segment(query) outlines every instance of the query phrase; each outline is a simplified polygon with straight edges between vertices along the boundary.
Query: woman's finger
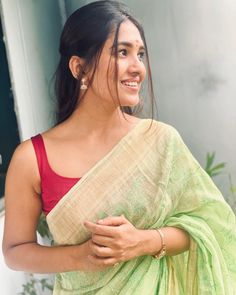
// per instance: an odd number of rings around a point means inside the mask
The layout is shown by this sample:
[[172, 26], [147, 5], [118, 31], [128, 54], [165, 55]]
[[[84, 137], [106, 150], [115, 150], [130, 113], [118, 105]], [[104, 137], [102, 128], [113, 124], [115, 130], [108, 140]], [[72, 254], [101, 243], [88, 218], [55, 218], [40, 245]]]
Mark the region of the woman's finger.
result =
[[103, 219], [97, 221], [98, 224], [110, 226], [118, 226], [126, 223], [129, 222], [124, 216], [125, 215], [120, 215], [122, 216], [109, 216]]
[[104, 267], [105, 266], [113, 266], [118, 263], [120, 262], [115, 258], [102, 258], [95, 256], [89, 255], [88, 258], [92, 263], [98, 266]]
[[94, 254], [100, 257], [112, 257], [114, 256], [114, 252], [111, 248], [107, 247], [100, 246], [96, 244], [92, 243], [91, 244], [91, 249]]
[[115, 233], [117, 230], [117, 228], [113, 226], [109, 226], [97, 224], [89, 221], [85, 221], [84, 224], [84, 225], [91, 233], [105, 236], [112, 237], [113, 237]]
[[103, 235], [92, 234], [92, 237], [91, 238], [93, 242], [101, 246], [103, 246], [112, 247], [114, 244], [114, 239], [110, 237], [102, 236]]

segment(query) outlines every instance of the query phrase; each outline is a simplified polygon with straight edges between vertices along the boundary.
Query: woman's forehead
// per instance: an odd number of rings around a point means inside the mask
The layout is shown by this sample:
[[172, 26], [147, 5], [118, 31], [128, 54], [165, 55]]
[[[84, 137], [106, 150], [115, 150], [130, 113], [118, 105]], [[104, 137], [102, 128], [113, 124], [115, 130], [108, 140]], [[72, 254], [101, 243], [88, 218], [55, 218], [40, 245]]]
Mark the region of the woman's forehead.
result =
[[[131, 21], [127, 20], [127, 21], [122, 22], [119, 29], [117, 41], [118, 45], [132, 45], [132, 47], [144, 47], [144, 44], [142, 38], [138, 29]], [[106, 42], [107, 44], [107, 46], [112, 46], [114, 42], [115, 32], [114, 30]]]

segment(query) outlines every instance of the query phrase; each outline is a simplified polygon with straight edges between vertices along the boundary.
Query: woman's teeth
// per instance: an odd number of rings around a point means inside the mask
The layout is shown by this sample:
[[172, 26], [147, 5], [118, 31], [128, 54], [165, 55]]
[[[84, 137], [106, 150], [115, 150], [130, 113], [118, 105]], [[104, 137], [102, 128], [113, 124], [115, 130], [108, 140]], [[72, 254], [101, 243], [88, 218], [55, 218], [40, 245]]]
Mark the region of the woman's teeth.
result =
[[138, 85], [138, 83], [136, 82], [127, 82], [123, 81], [125, 82], [120, 82], [123, 84], [130, 87], [137, 87]]

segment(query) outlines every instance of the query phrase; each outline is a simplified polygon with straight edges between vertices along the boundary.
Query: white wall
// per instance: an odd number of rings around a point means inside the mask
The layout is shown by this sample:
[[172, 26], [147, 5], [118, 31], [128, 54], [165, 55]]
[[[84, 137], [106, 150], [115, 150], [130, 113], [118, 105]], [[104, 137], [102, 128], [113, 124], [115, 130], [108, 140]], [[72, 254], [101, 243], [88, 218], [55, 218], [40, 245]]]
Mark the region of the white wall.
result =
[[82, 6], [87, 5], [85, 4], [92, 2], [88, 0], [67, 0], [65, 1], [66, 7], [67, 16], [69, 16], [71, 14], [77, 9]]
[[14, 94], [16, 114], [17, 116], [20, 134], [22, 140], [27, 139], [31, 136], [48, 128], [52, 125], [54, 119], [53, 114], [54, 104], [50, 96], [49, 87], [51, 78], [55, 69], [58, 58], [57, 50], [59, 37], [61, 29], [61, 19], [58, 0], [48, 0], [33, 1], [31, 0], [1, 0], [1, 15], [3, 26], [12, 84]]

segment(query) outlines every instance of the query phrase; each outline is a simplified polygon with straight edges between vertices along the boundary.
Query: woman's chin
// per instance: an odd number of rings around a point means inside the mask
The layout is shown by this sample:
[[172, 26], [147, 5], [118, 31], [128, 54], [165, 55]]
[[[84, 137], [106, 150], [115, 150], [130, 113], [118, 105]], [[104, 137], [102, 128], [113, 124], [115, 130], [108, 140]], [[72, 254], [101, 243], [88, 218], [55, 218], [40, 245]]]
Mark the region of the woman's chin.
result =
[[130, 98], [132, 97], [125, 99], [121, 99], [120, 102], [122, 106], [130, 107], [134, 107], [138, 105], [140, 101], [139, 97], [137, 96], [138, 97], [134, 97]]

